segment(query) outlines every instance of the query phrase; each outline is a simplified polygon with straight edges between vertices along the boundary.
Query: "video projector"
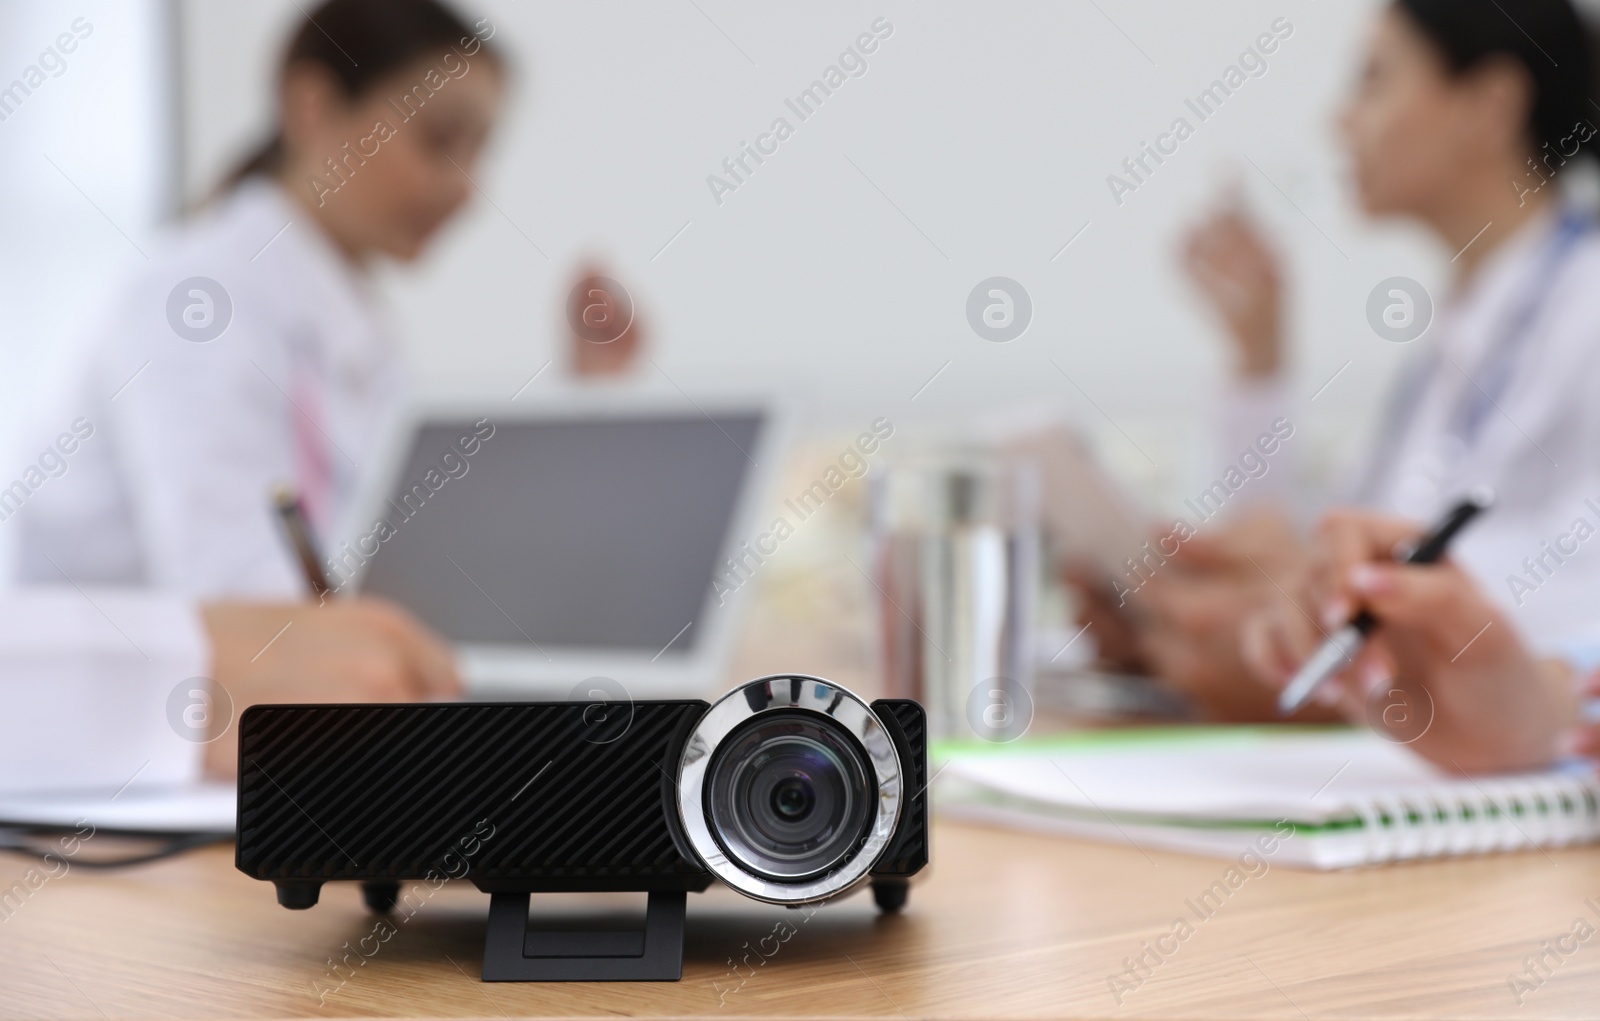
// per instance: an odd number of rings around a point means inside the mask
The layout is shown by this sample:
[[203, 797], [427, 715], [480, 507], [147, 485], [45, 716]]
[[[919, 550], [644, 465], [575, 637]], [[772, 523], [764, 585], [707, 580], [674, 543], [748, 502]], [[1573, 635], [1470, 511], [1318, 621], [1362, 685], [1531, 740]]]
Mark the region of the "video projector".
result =
[[[897, 912], [906, 902], [909, 878], [928, 862], [926, 715], [915, 701], [884, 699], [869, 704], [822, 677], [786, 673], [752, 680], [712, 704], [701, 701], [466, 703], [253, 706], [241, 714], [236, 868], [275, 885], [280, 905], [300, 910], [315, 905], [324, 881], [361, 881], [368, 908], [385, 913], [404, 900], [402, 884], [466, 878], [491, 897], [482, 976], [485, 981], [680, 979], [686, 893], [704, 891], [715, 878], [754, 899], [787, 906], [822, 902], [869, 882], [880, 910]], [[528, 930], [530, 894], [579, 891], [647, 891], [643, 931], [554, 933]]]

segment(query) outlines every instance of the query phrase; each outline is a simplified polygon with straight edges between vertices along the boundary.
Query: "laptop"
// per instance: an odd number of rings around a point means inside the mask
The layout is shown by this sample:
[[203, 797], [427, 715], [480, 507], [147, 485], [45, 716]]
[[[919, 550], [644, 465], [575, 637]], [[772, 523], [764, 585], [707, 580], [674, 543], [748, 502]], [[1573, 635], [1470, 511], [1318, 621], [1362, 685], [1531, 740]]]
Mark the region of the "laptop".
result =
[[586, 392], [541, 397], [528, 403], [433, 404], [413, 408], [403, 419], [356, 522], [326, 555], [333, 585], [400, 603], [455, 645], [469, 693], [476, 697], [589, 697], [597, 689], [615, 699], [699, 696], [721, 680], [745, 586], [723, 584], [731, 557], [757, 534], [757, 518], [781, 457], [776, 406], [764, 400]]

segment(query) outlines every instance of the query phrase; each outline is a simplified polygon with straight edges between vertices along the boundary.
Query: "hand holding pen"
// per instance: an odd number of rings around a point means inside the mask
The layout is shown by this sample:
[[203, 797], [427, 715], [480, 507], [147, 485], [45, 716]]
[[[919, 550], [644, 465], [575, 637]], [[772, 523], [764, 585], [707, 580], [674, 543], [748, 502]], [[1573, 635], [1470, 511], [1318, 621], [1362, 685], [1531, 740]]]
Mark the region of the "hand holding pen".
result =
[[1427, 564], [1397, 562], [1395, 553], [1422, 549], [1422, 531], [1414, 522], [1355, 510], [1330, 514], [1318, 531], [1316, 559], [1308, 585], [1289, 601], [1252, 619], [1245, 628], [1244, 656], [1262, 680], [1282, 691], [1329, 637], [1364, 614], [1373, 620], [1317, 688], [1317, 701], [1337, 706], [1348, 720], [1369, 726], [1390, 741], [1407, 746], [1449, 771], [1486, 772], [1539, 767], [1554, 758], [1557, 738], [1575, 719], [1576, 705], [1568, 674], [1555, 665], [1539, 661], [1523, 642], [1515, 626], [1470, 575], [1446, 559]]
[[[1336, 628], [1298, 670], [1283, 692], [1279, 702], [1279, 715], [1290, 716], [1306, 703], [1317, 688], [1338, 672], [1354, 664], [1355, 656], [1378, 624], [1378, 617], [1369, 609], [1354, 611], [1343, 602], [1335, 601], [1324, 612], [1325, 626]], [[1431, 565], [1440, 560], [1458, 533], [1489, 506], [1492, 498], [1482, 495], [1458, 501], [1426, 534], [1396, 542], [1393, 547], [1393, 560], [1412, 566]], [[1349, 578], [1351, 584], [1373, 580], [1376, 568], [1358, 559]], [[1366, 551], [1359, 548], [1347, 551], [1359, 557]]]

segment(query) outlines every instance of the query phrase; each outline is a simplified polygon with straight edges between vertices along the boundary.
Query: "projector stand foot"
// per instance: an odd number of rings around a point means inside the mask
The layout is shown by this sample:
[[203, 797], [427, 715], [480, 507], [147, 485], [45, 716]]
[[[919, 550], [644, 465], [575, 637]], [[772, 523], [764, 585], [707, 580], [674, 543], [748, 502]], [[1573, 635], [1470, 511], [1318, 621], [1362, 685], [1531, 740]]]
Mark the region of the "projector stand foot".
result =
[[896, 877], [876, 877], [870, 882], [875, 903], [883, 914], [895, 914], [900, 912], [907, 902], [909, 893], [909, 880]]
[[363, 903], [369, 911], [376, 914], [390, 914], [397, 906], [401, 885], [397, 882], [379, 881], [369, 881], [362, 884]]
[[488, 920], [482, 974], [482, 981], [678, 981], [681, 977], [686, 896], [684, 892], [650, 892], [644, 929], [627, 931], [529, 931], [528, 926], [529, 893], [492, 893]]

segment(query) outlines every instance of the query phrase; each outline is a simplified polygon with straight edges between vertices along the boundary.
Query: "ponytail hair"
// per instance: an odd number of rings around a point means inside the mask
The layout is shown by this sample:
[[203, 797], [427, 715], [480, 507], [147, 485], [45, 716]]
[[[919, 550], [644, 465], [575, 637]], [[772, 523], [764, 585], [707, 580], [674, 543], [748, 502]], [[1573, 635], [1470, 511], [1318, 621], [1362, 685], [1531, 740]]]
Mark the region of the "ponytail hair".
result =
[[[467, 53], [481, 54], [497, 65], [502, 58], [483, 41], [488, 37], [439, 0], [327, 0], [312, 10], [291, 39], [278, 64], [279, 81], [292, 69], [311, 66], [328, 74], [347, 100], [359, 100], [385, 79], [417, 60], [439, 56], [439, 52], [475, 43], [482, 49], [469, 49]], [[216, 194], [226, 194], [251, 177], [278, 174], [288, 154], [281, 126], [224, 176]]]
[[[1600, 111], [1589, 103], [1596, 81], [1595, 40], [1571, 0], [1518, 0], [1514, 4], [1497, 0], [1394, 0], [1394, 4], [1437, 48], [1453, 74], [1466, 74], [1493, 58], [1509, 59], [1525, 70], [1534, 89], [1526, 130], [1534, 150], [1574, 145], [1592, 155], [1600, 144]], [[1563, 151], [1565, 158], [1577, 154], [1572, 151]]]
[[235, 165], [227, 174], [218, 189], [219, 194], [231, 191], [246, 180], [254, 177], [275, 175], [282, 167], [285, 155], [285, 146], [281, 132], [276, 130], [268, 140], [260, 144], [246, 157]]

